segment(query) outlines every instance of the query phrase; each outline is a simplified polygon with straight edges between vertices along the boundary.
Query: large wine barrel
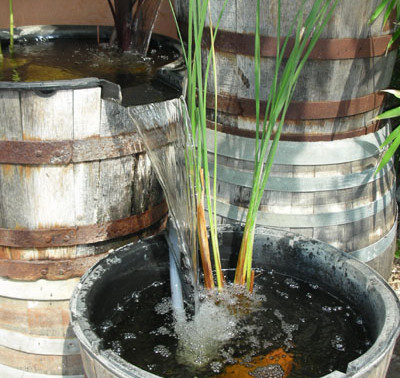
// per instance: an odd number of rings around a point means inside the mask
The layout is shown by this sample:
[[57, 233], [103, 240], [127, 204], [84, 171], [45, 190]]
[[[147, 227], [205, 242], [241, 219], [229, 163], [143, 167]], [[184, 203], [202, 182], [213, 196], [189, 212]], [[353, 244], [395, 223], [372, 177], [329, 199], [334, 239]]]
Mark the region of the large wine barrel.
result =
[[89, 78], [64, 81], [25, 83], [0, 82], [0, 377], [7, 377], [84, 377], [78, 342], [70, 327], [68, 308], [70, 297], [75, 286], [88, 268], [114, 248], [155, 233], [164, 227], [168, 209], [160, 186], [126, 107], [119, 104], [120, 86], [102, 80]]
[[[396, 209], [392, 164], [377, 176], [373, 174], [380, 155], [379, 145], [388, 131], [386, 126], [371, 121], [381, 109], [383, 95], [381, 91], [389, 86], [396, 54], [395, 50], [385, 54], [391, 31], [392, 24], [382, 30], [382, 18], [370, 26], [367, 21], [380, 1], [353, 0], [340, 2], [303, 70], [284, 124], [278, 156], [266, 190], [258, 219], [258, 223], [302, 233], [329, 243], [354, 255], [375, 268], [385, 277], [389, 276], [395, 247]], [[243, 221], [249, 199], [254, 144], [255, 130], [254, 40], [256, 1], [233, 0], [228, 2], [216, 40], [218, 112], [217, 117], [219, 135], [218, 170], [218, 212], [223, 223]], [[271, 85], [275, 65], [277, 10], [277, 2], [273, 0], [261, 0], [261, 92], [264, 100]], [[301, 1], [283, 0], [281, 36], [286, 36], [290, 23]], [[178, 0], [176, 6], [182, 29], [186, 28], [187, 0]], [[208, 108], [211, 129], [214, 118], [213, 101], [215, 87], [211, 79], [208, 86], [210, 92]], [[214, 26], [223, 2], [210, 0]]]

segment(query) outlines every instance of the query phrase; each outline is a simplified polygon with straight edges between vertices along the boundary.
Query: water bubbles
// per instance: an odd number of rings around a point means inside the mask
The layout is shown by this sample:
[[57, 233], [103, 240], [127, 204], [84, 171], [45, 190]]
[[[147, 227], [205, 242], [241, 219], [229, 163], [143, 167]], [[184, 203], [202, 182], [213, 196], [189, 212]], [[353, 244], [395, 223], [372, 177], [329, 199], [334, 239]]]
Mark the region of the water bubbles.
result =
[[331, 346], [335, 349], [341, 352], [345, 352], [346, 351], [346, 347], [344, 337], [340, 335], [335, 335], [333, 339], [331, 339]]
[[123, 339], [126, 340], [133, 340], [137, 338], [135, 334], [132, 332], [126, 332], [125, 334], [124, 332]]
[[158, 345], [154, 347], [154, 351], [155, 353], [160, 355], [165, 358], [168, 358], [171, 354], [170, 350], [166, 346], [162, 345]]
[[297, 282], [292, 278], [289, 278], [285, 279], [284, 283], [292, 289], [299, 289], [299, 283]]
[[272, 364], [267, 366], [261, 367], [259, 367], [255, 369], [251, 372], [249, 372], [249, 375], [254, 377], [257, 378], [284, 378], [285, 374], [284, 370], [282, 368], [279, 364]]
[[113, 322], [110, 320], [105, 320], [98, 328], [99, 332], [101, 333], [105, 333], [109, 330], [114, 326]]
[[210, 363], [210, 367], [213, 372], [217, 374], [221, 372], [223, 368], [223, 364], [220, 362], [215, 361]]
[[332, 311], [332, 307], [328, 306], [322, 306], [322, 311], [327, 313], [331, 313]]
[[111, 342], [111, 347], [114, 352], [118, 355], [121, 356], [123, 352], [123, 349], [122, 344], [120, 340], [115, 340]]
[[155, 312], [160, 315], [164, 315], [169, 313], [171, 310], [171, 302], [170, 298], [163, 298], [162, 301], [155, 306]]

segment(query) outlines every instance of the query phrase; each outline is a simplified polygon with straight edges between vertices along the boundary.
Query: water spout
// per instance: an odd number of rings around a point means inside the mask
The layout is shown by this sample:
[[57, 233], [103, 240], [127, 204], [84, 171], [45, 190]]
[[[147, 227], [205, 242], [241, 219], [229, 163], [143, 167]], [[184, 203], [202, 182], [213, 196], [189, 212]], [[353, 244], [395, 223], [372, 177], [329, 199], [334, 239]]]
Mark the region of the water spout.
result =
[[145, 56], [147, 52], [156, 17], [161, 4], [161, 0], [114, 0], [114, 7], [112, 4], [111, 0], [108, 1], [114, 20], [116, 36], [118, 47], [125, 51], [131, 50]]

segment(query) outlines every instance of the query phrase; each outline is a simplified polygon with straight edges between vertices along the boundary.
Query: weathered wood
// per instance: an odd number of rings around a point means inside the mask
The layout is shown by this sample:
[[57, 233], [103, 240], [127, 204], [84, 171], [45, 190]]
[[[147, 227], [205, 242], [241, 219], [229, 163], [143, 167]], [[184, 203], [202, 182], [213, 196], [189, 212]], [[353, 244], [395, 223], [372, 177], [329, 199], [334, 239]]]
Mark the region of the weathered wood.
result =
[[50, 159], [65, 144], [69, 149], [69, 158], [47, 163], [28, 159], [22, 151], [16, 161], [5, 158], [6, 163], [0, 163], [0, 231], [4, 233], [0, 249], [0, 375], [40, 374], [78, 376], [83, 373], [77, 342], [69, 327], [68, 300], [80, 277], [88, 267], [110, 249], [155, 232], [165, 225], [163, 221], [167, 211], [162, 192], [129, 117], [127, 109], [117, 103], [103, 99], [101, 87], [56, 90], [48, 92], [29, 90], [0, 90], [0, 141], [21, 141], [11, 147], [32, 148], [30, 153], [42, 158], [36, 151], [42, 142], [51, 145]]

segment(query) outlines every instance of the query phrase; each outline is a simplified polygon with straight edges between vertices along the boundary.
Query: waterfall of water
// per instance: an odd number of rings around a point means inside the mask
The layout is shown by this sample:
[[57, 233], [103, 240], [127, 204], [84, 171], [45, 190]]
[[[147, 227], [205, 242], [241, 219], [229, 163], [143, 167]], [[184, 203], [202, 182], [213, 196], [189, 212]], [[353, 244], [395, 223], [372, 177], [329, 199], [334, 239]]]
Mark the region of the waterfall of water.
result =
[[114, 0], [114, 6], [112, 5], [111, 0], [108, 0], [114, 19], [117, 42], [119, 47], [124, 51], [131, 50], [145, 56], [147, 52], [156, 17], [158, 13], [161, 4], [161, 0]]
[[[171, 245], [170, 252], [173, 256], [182, 277], [185, 299], [195, 303], [197, 299], [198, 273], [197, 248], [196, 205], [194, 182], [194, 145], [191, 137], [186, 106], [183, 98], [158, 103], [154, 103], [137, 107], [133, 106], [129, 108], [129, 113], [141, 137], [158, 179], [164, 191], [170, 214], [170, 227], [174, 227], [174, 231], [167, 234]], [[174, 236], [176, 231], [176, 242]]]

